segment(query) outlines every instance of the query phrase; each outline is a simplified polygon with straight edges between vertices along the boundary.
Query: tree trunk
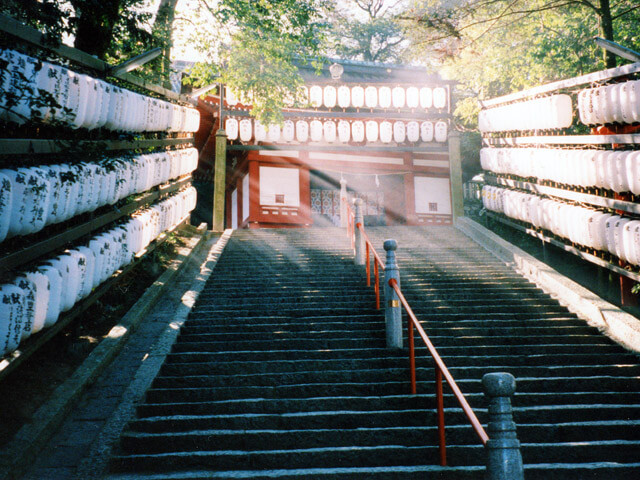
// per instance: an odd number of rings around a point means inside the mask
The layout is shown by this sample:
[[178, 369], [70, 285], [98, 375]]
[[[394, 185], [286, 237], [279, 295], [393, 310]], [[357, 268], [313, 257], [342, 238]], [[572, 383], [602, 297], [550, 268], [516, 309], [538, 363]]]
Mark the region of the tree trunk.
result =
[[111, 43], [114, 26], [118, 20], [121, 0], [101, 0], [98, 2], [89, 2], [85, 0], [70, 0], [78, 16], [76, 34], [74, 45], [77, 48], [104, 60]]
[[[600, 7], [598, 12], [599, 18], [601, 36], [607, 40], [614, 41], [614, 35], [612, 15], [611, 16], [610, 0], [600, 0]], [[614, 54], [604, 49], [604, 59], [606, 68], [613, 68], [617, 66], [615, 53]]]
[[153, 28], [153, 34], [160, 43], [162, 50], [162, 56], [160, 72], [160, 82], [166, 89], [171, 89], [171, 82], [170, 78], [171, 70], [171, 56], [173, 23], [175, 16], [175, 11], [178, 0], [161, 0], [158, 9]]

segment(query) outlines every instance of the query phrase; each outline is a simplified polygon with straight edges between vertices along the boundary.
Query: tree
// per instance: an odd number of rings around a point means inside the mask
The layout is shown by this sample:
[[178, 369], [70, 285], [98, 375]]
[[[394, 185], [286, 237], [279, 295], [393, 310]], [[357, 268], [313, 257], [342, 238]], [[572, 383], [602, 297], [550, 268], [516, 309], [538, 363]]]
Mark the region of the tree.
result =
[[[596, 5], [582, 0], [511, 0], [471, 0], [460, 4], [456, 10], [446, 8], [442, 2], [419, 2], [403, 15], [408, 33], [413, 42], [412, 53], [419, 55], [430, 56], [434, 62], [439, 62], [448, 75], [460, 82], [458, 89], [460, 96], [456, 112], [458, 120], [470, 128], [474, 128], [479, 107], [477, 99], [486, 99], [541, 84], [605, 68], [609, 65], [592, 39], [596, 35], [602, 35], [601, 18]], [[609, 5], [614, 25], [615, 38], [632, 48], [640, 43], [637, 32], [640, 8], [636, 1], [624, 0]]]
[[198, 23], [190, 40], [198, 45], [206, 61], [195, 66], [190, 73], [191, 81], [197, 86], [215, 82], [223, 83], [243, 99], [244, 103], [252, 103], [252, 114], [266, 124], [282, 121], [281, 109], [288, 99], [302, 101], [299, 94], [303, 81], [295, 65], [301, 63], [313, 63], [319, 52], [325, 25], [322, 13], [325, 9], [324, 0], [221, 0], [215, 4], [210, 0], [200, 0], [200, 4], [209, 15], [206, 22]]
[[128, 38], [135, 42], [151, 44], [151, 36], [147, 24], [151, 13], [143, 9], [148, 0], [0, 0], [0, 10], [46, 33], [52, 41], [60, 41], [65, 34], [74, 37], [74, 46], [105, 61], [113, 53], [114, 39]]
[[[417, 0], [413, 8], [401, 17], [406, 21], [413, 23], [426, 34], [435, 44], [451, 41], [455, 44], [454, 52], [475, 42], [480, 36], [495, 34], [509, 34], [509, 29], [523, 22], [547, 12], [560, 15], [573, 14], [595, 18], [597, 28], [592, 28], [592, 36], [597, 34], [606, 39], [615, 41], [616, 22], [640, 9], [640, 4], [635, 0], [470, 0], [458, 2], [452, 2], [436, 0]], [[604, 52], [603, 57], [607, 69], [616, 66], [616, 57], [608, 52]]]
[[162, 55], [161, 62], [159, 66], [161, 82], [164, 84], [165, 88], [171, 89], [170, 72], [171, 74], [171, 53], [172, 45], [173, 25], [175, 17], [175, 12], [178, 0], [160, 0], [152, 32], [155, 39], [162, 48]]
[[394, 15], [401, 5], [400, 0], [351, 0], [337, 2], [329, 17], [332, 27], [329, 33], [329, 48], [339, 57], [370, 62], [396, 62], [400, 61], [407, 46], [407, 42], [402, 32], [402, 28], [395, 19]]

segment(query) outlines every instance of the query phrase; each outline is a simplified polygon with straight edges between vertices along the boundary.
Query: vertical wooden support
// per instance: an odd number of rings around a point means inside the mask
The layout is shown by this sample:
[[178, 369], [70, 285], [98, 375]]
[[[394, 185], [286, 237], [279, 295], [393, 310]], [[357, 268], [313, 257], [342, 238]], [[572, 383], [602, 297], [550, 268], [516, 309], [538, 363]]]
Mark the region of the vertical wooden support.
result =
[[463, 195], [462, 172], [460, 145], [460, 134], [458, 131], [451, 129], [449, 135], [448, 141], [449, 151], [450, 179], [452, 207], [452, 214], [454, 222], [456, 218], [464, 216], [464, 200]]
[[226, 170], [226, 156], [227, 134], [221, 127], [216, 134], [216, 148], [215, 153], [213, 207], [212, 229], [215, 233], [224, 231], [225, 206]]

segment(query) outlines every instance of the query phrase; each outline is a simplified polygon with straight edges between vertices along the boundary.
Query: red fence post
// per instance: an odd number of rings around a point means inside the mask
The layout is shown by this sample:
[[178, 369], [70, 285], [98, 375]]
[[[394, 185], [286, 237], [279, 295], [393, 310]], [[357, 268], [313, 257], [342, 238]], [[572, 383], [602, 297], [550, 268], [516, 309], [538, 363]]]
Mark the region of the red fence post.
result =
[[446, 444], [445, 431], [444, 410], [443, 391], [442, 378], [442, 370], [436, 365], [435, 370], [436, 393], [437, 413], [439, 445], [440, 466], [447, 466], [446, 453]]

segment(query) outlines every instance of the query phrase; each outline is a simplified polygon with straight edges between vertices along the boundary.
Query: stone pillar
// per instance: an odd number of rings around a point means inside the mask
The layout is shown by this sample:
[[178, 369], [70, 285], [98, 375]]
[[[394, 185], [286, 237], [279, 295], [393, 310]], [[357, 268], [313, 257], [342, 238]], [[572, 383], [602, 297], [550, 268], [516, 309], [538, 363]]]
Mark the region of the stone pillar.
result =
[[386, 344], [388, 348], [394, 348], [401, 349], [403, 341], [402, 334], [402, 320], [400, 300], [394, 289], [389, 284], [389, 280], [395, 279], [400, 287], [400, 276], [398, 267], [396, 261], [396, 256], [397, 242], [393, 239], [389, 239], [384, 241], [383, 247], [386, 252], [386, 259], [384, 281], [384, 294], [385, 314], [386, 336]]
[[482, 381], [485, 393], [489, 400], [488, 411], [489, 415], [488, 432], [489, 439], [486, 445], [487, 457], [487, 466], [485, 476], [485, 480], [524, 480], [523, 464], [520, 449], [520, 443], [517, 438], [516, 431], [516, 426], [513, 420], [512, 413], [511, 398], [515, 391], [516, 381], [510, 373], [497, 373], [484, 374]]
[[348, 199], [347, 192], [347, 182], [343, 177], [340, 181], [341, 188], [340, 191], [340, 224], [342, 228], [347, 228], [347, 221], [348, 223], [347, 214], [347, 203]]
[[450, 181], [451, 187], [452, 209], [452, 214], [454, 222], [456, 218], [464, 216], [464, 200], [462, 182], [462, 171], [460, 147], [460, 133], [452, 128], [449, 133], [448, 143], [449, 149]]
[[212, 229], [215, 233], [224, 231], [225, 217], [225, 200], [226, 178], [226, 157], [227, 135], [223, 128], [219, 128], [216, 134], [215, 162], [214, 169], [213, 217], [212, 222]]
[[355, 216], [354, 220], [355, 250], [355, 254], [354, 263], [357, 265], [365, 265], [365, 241], [361, 231], [358, 227], [359, 224], [364, 227], [364, 222], [362, 208], [362, 204], [363, 202], [361, 198], [354, 199]]

